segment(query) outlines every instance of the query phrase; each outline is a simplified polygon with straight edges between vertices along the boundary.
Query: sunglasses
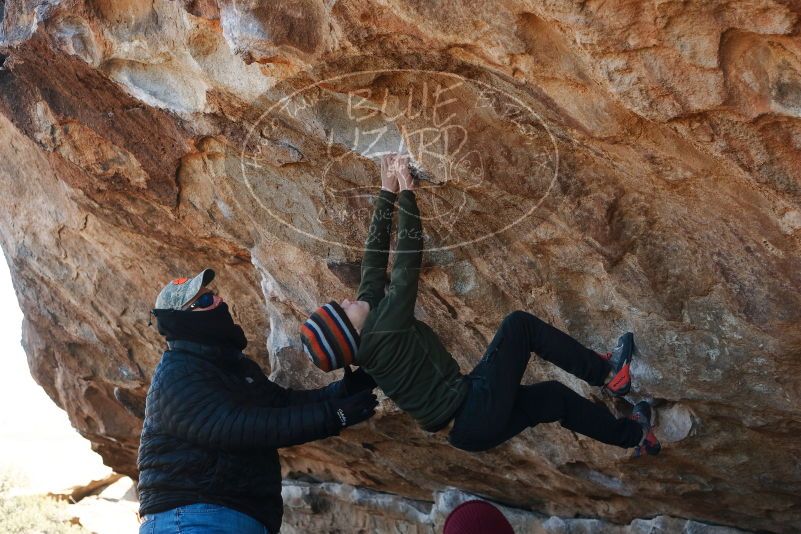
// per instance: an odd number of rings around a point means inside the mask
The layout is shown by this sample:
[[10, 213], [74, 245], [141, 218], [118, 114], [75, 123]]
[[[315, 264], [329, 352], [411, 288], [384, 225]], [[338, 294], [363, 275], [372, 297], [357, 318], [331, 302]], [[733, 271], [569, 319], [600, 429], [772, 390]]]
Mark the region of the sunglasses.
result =
[[199, 308], [205, 308], [212, 305], [214, 301], [214, 292], [207, 292], [202, 295], [188, 307], [189, 310], [193, 310]]

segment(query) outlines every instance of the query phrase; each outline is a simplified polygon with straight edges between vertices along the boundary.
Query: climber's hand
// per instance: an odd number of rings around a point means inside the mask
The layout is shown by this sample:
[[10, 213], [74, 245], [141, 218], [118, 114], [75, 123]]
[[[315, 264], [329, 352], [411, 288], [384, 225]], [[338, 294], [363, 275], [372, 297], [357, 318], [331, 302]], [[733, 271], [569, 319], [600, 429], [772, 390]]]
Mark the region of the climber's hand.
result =
[[376, 395], [372, 394], [369, 390], [366, 390], [342, 399], [332, 399], [330, 402], [336, 415], [337, 419], [342, 427], [355, 425], [373, 416], [378, 403]]
[[377, 385], [373, 378], [360, 367], [355, 372], [351, 371], [350, 366], [346, 366], [343, 380], [344, 396], [353, 395], [362, 391], [372, 391]]
[[399, 187], [397, 174], [393, 168], [395, 154], [388, 154], [381, 157], [381, 188], [397, 194]]
[[410, 172], [409, 167], [409, 155], [398, 155], [395, 160], [396, 164], [395, 167], [400, 191], [409, 190], [414, 190], [416, 187], [415, 181]]

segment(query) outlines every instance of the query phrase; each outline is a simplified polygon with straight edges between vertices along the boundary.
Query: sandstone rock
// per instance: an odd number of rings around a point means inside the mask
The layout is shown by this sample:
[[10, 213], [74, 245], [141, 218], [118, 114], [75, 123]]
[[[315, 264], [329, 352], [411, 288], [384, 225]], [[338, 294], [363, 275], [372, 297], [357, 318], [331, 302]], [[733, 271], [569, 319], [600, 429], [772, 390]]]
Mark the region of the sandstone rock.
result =
[[[282, 451], [286, 472], [423, 501], [449, 486], [549, 516], [598, 518], [636, 530], [638, 517], [670, 516], [758, 530], [793, 532], [801, 529], [801, 381], [798, 377], [801, 351], [801, 174], [801, 57], [798, 2], [776, 0], [657, 2], [455, 2], [439, 8], [424, 2], [316, 1], [263, 3], [218, 1], [8, 0], [0, 4], [0, 239], [25, 316], [23, 339], [33, 375], [110, 466], [135, 478], [141, 404], [164, 342], [147, 323], [148, 310], [163, 282], [210, 265], [218, 270], [217, 286], [250, 337], [248, 352], [284, 384], [309, 388], [329, 381], [302, 357], [297, 336], [298, 323], [323, 300], [353, 296], [372, 194], [377, 190], [379, 150], [407, 150], [431, 179], [419, 191], [428, 247], [416, 314], [440, 332], [465, 372], [472, 368], [506, 312], [526, 308], [597, 350], [606, 350], [624, 330], [634, 330], [643, 356], [634, 364], [634, 398], [652, 399], [663, 424], [663, 456], [632, 462], [626, 452], [594, 443], [553, 425], [540, 426], [485, 454], [465, 454], [420, 431], [385, 398], [375, 419], [332, 440]], [[534, 357], [526, 381], [556, 378], [625, 414], [628, 404], [613, 402]], [[692, 529], [678, 519], [646, 527]]]
[[54, 492], [48, 493], [48, 497], [53, 497], [62, 500], [67, 500], [73, 503], [78, 502], [89, 496], [101, 494], [108, 488], [123, 478], [123, 475], [116, 473], [112, 473], [105, 478], [89, 481], [88, 483], [75, 486], [64, 492]]
[[[290, 534], [312, 532], [350, 532], [367, 533], [371, 532], [417, 534], [433, 534], [441, 532], [448, 515], [459, 505], [477, 497], [454, 489], [438, 492], [434, 497], [434, 502], [416, 501], [339, 484], [312, 484], [286, 480], [282, 492], [286, 509], [282, 531]], [[638, 519], [627, 525], [615, 524], [596, 519], [550, 517], [493, 503], [505, 516], [517, 534], [650, 534], [656, 532], [678, 532], [701, 534], [740, 534], [745, 531], [734, 528], [705, 524], [690, 520], [664, 516], [659, 516], [652, 519]]]
[[70, 511], [89, 532], [113, 532], [121, 534], [136, 534], [139, 529], [139, 522], [137, 517], [138, 501], [130, 495], [135, 491], [135, 482], [127, 477], [123, 477], [97, 495], [86, 496], [76, 503], [69, 506]]

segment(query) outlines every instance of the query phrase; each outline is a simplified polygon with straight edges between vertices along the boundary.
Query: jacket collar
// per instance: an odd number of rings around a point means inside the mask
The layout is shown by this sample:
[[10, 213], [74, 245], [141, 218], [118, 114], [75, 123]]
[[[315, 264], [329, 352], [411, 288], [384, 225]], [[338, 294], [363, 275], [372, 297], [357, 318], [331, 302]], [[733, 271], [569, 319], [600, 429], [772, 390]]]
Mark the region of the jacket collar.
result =
[[214, 363], [232, 363], [238, 360], [242, 354], [238, 349], [230, 347], [203, 344], [185, 340], [173, 340], [167, 342], [169, 351], [174, 351], [188, 353]]

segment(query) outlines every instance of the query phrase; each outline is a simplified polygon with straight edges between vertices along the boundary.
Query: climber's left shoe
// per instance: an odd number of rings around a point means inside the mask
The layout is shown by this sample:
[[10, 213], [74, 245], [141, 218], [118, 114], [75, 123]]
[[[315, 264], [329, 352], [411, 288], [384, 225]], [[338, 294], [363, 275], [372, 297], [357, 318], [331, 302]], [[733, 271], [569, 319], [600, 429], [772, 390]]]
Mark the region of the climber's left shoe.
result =
[[644, 454], [653, 455], [657, 455], [661, 450], [661, 445], [658, 440], [653, 431], [653, 415], [651, 405], [646, 401], [640, 401], [635, 406], [630, 418], [640, 424], [643, 432], [643, 436], [640, 442], [635, 448], [634, 457], [639, 457]]
[[636, 351], [632, 332], [628, 332], [619, 337], [616, 347], [612, 350], [614, 351], [599, 356], [608, 362], [611, 368], [610, 374], [613, 377], [602, 387], [613, 395], [618, 397], [622, 397], [629, 393], [631, 386], [631, 381], [630, 366], [632, 358]]

